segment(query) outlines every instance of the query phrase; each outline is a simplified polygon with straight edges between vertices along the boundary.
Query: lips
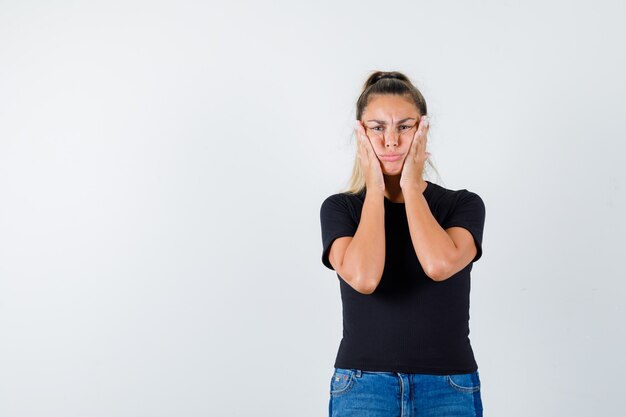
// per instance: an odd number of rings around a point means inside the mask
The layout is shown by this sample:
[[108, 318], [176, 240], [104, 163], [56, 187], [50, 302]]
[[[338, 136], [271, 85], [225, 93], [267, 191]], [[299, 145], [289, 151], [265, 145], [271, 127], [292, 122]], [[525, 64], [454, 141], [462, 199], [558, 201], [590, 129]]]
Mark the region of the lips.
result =
[[383, 161], [389, 162], [393, 162], [398, 160], [402, 158], [402, 154], [389, 154], [385, 155], [382, 155], [378, 157]]

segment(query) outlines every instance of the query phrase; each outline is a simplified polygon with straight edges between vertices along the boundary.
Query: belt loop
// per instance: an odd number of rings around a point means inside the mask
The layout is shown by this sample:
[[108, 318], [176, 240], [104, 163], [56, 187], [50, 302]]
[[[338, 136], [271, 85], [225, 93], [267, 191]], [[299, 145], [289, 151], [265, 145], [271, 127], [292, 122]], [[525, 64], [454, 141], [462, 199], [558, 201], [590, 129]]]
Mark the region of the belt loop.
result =
[[363, 372], [359, 369], [356, 369], [355, 372], [355, 377], [360, 378], [362, 373]]

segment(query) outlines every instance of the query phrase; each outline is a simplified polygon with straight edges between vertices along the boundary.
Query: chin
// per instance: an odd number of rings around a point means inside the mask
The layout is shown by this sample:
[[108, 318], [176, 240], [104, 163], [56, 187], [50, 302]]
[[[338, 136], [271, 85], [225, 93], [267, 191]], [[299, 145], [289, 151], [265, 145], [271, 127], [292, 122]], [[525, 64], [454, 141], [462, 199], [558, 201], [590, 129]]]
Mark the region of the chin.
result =
[[397, 168], [399, 169], [385, 169], [381, 172], [383, 172], [383, 174], [390, 176], [396, 175], [400, 175], [402, 171], [402, 168]]

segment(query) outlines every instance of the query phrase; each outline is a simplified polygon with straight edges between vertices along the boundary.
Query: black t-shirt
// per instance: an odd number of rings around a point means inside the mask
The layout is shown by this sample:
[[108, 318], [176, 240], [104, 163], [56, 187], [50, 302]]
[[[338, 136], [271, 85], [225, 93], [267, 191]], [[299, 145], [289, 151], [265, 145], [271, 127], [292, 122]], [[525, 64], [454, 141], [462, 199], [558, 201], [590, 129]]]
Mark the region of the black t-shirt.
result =
[[[343, 309], [343, 334], [334, 365], [339, 368], [442, 375], [474, 372], [478, 369], [469, 338], [470, 272], [474, 263], [482, 256], [482, 239], [485, 217], [485, 207], [481, 197], [467, 190], [450, 190], [426, 180], [427, 186], [423, 194], [434, 217], [443, 229], [454, 226], [466, 228], [474, 236], [478, 254], [464, 269], [444, 281], [436, 282], [425, 274], [419, 262], [411, 240], [404, 203], [395, 203], [384, 197], [386, 256], [384, 270], [380, 283], [372, 294], [366, 295], [355, 290], [338, 275]], [[321, 205], [320, 214], [323, 247], [322, 262], [326, 267], [333, 269], [327, 257], [332, 243], [338, 237], [355, 235], [359, 223], [366, 190], [358, 194], [338, 193], [327, 197]]]

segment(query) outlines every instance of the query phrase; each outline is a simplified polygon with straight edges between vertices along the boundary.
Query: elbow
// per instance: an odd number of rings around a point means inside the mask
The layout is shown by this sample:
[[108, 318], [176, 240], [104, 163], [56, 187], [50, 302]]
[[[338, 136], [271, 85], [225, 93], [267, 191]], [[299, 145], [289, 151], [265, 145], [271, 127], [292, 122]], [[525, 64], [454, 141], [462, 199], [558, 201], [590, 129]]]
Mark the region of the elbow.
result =
[[367, 277], [363, 275], [353, 273], [349, 271], [344, 270], [337, 273], [343, 280], [347, 284], [356, 291], [361, 294], [367, 295], [372, 294], [375, 290], [377, 286], [372, 280]]
[[371, 295], [376, 289], [380, 281], [380, 276], [379, 279], [373, 279], [375, 278], [359, 275], [354, 279], [352, 287], [358, 292], [364, 295]]
[[430, 265], [424, 269], [425, 274], [431, 279], [436, 282], [440, 282], [445, 280], [450, 277], [449, 270], [446, 262], [439, 262]]
[[356, 287], [355, 288], [356, 291], [364, 295], [371, 295], [375, 290], [377, 286], [369, 284], [364, 284], [366, 285], [360, 285]]
[[356, 291], [362, 294], [367, 295], [373, 294], [381, 280], [384, 268], [384, 264], [379, 267], [373, 267], [370, 265], [360, 265], [358, 266], [342, 264], [342, 269], [344, 280], [347, 283]]
[[444, 280], [448, 278], [443, 273], [438, 270], [430, 270], [425, 274], [435, 282], [445, 281]]

